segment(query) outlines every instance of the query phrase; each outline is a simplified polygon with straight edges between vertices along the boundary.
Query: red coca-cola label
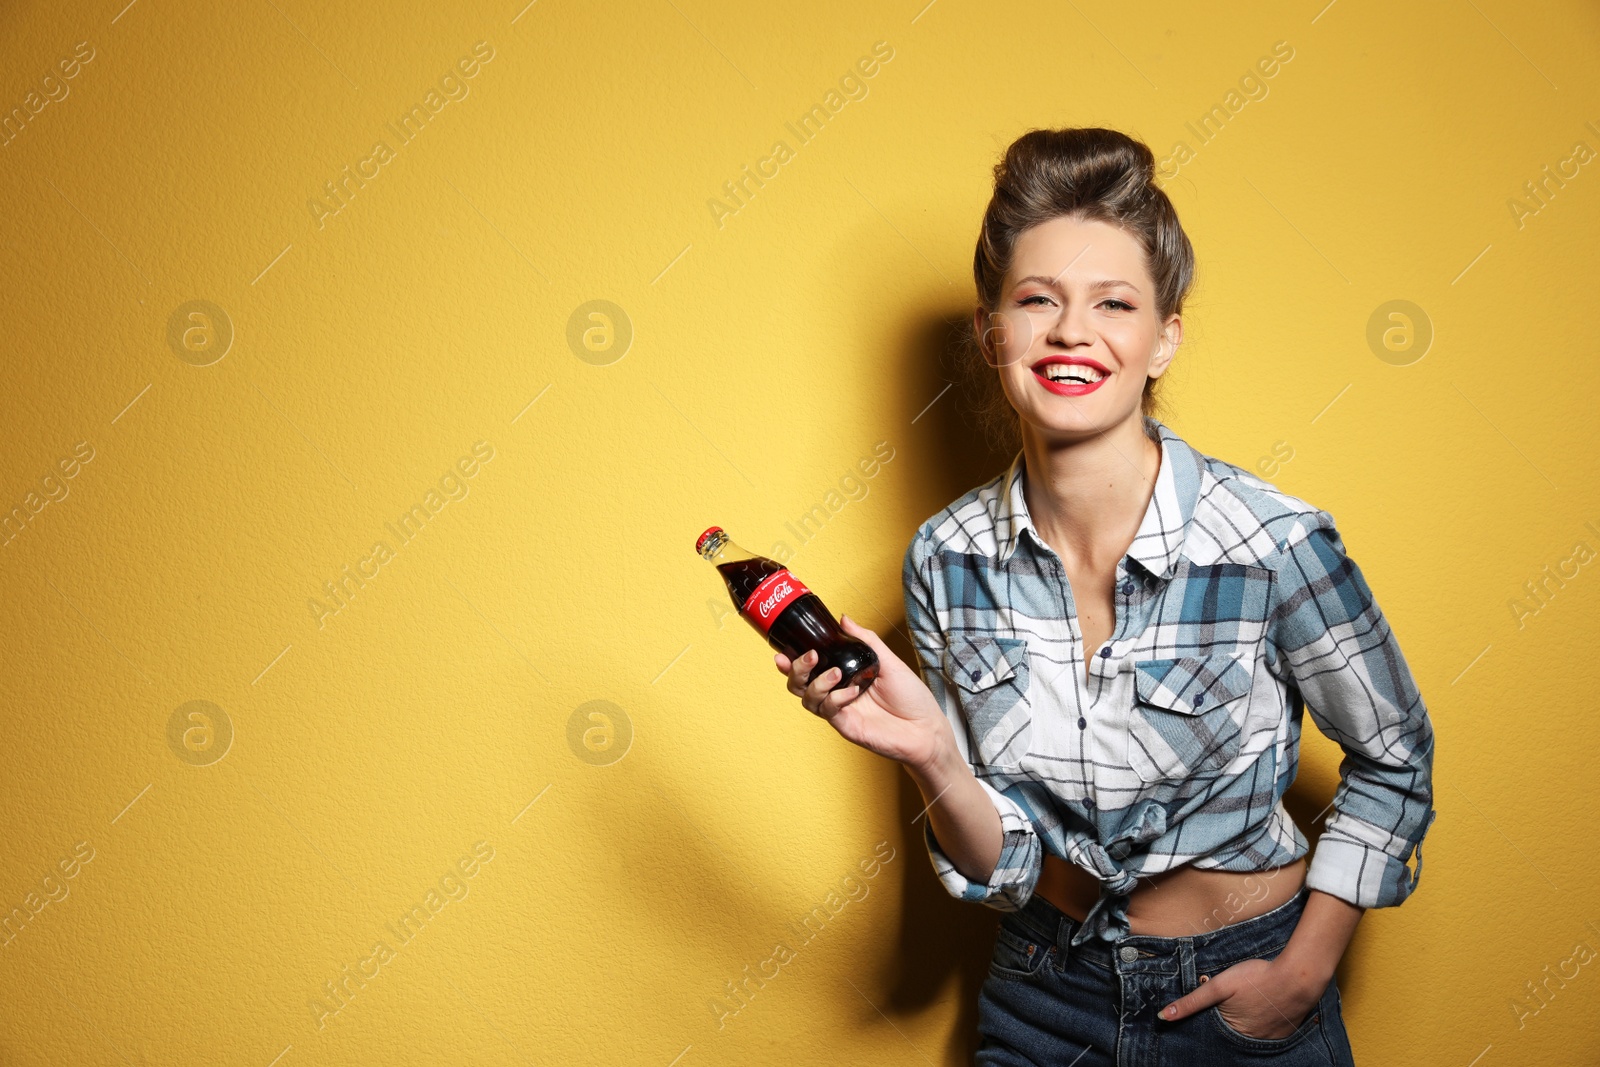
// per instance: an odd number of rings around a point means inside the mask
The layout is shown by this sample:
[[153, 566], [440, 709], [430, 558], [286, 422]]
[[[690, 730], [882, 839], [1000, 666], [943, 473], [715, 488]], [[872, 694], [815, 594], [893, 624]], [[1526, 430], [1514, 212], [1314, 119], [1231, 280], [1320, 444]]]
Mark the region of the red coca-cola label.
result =
[[794, 600], [810, 592], [806, 587], [784, 567], [763, 579], [746, 600], [740, 611], [764, 634], [768, 632], [775, 621]]

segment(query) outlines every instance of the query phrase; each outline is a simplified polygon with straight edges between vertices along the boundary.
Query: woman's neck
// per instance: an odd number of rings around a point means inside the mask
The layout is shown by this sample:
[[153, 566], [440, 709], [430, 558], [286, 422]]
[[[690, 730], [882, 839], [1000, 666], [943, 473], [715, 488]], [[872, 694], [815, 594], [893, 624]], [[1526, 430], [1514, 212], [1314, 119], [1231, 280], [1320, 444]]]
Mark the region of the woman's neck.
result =
[[1026, 468], [1024, 492], [1029, 514], [1037, 533], [1070, 567], [1113, 568], [1137, 533], [1153, 493], [1162, 457], [1162, 448], [1144, 432], [1142, 413], [1092, 437], [1066, 443], [1045, 441], [1029, 427], [1024, 425], [1022, 446]]

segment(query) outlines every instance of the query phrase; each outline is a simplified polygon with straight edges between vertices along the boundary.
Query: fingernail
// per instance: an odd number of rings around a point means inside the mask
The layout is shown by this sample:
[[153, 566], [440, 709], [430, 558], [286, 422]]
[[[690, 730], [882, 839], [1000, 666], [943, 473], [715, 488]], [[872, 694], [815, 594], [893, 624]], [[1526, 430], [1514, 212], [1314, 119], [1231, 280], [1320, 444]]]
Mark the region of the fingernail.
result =
[[1162, 1012], [1166, 1017], [1170, 1018], [1175, 1016], [1177, 1010], [1175, 1006], [1169, 1006]]

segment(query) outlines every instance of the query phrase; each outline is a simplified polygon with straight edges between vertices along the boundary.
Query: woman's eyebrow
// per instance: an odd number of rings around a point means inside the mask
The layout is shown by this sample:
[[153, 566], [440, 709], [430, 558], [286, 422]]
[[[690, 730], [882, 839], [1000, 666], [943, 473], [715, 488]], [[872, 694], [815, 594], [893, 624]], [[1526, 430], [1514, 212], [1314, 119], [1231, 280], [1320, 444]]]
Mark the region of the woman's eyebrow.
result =
[[[1088, 288], [1091, 292], [1095, 292], [1120, 286], [1129, 288], [1137, 293], [1141, 291], [1138, 286], [1124, 280], [1114, 279], [1101, 279], [1089, 284]], [[1057, 279], [1040, 275], [1029, 275], [1018, 280], [1017, 285], [1033, 282], [1039, 283], [1054, 288], [1060, 288]]]

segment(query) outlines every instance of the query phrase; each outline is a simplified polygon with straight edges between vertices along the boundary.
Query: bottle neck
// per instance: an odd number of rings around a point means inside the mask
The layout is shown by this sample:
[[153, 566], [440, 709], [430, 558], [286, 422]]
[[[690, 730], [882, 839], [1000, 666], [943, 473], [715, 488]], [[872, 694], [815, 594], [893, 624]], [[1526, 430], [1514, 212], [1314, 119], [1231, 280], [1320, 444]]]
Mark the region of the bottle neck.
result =
[[721, 564], [744, 559], [753, 558], [754, 554], [745, 550], [736, 544], [725, 532], [720, 531], [711, 535], [700, 548], [700, 553], [704, 559], [715, 564]]

